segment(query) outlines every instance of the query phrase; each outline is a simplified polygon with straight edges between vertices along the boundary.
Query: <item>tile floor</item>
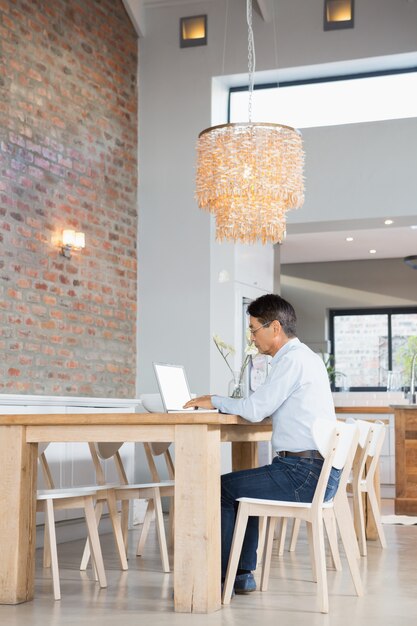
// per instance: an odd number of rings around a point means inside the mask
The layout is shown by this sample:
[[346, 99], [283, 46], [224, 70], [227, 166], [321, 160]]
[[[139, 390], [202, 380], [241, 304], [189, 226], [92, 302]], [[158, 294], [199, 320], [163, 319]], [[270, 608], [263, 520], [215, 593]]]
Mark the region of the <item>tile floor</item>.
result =
[[[317, 612], [315, 585], [311, 579], [305, 531], [301, 533], [296, 552], [291, 554], [286, 550], [283, 557], [274, 556], [269, 591], [234, 597], [230, 606], [210, 615], [186, 615], [173, 613], [172, 594], [172, 575], [161, 572], [156, 540], [153, 536], [143, 557], [137, 558], [134, 553], [138, 530], [130, 531], [129, 572], [120, 572], [111, 536], [105, 534], [102, 539], [104, 556], [108, 580], [108, 588], [101, 591], [92, 579], [90, 571], [85, 575], [78, 570], [83, 544], [77, 541], [59, 545], [59, 552], [62, 601], [53, 601], [50, 571], [42, 569], [40, 550], [37, 555], [36, 580], [36, 597], [34, 601], [16, 606], [0, 606], [0, 626], [81, 626], [95, 624], [101, 625], [143, 626], [248, 626], [255, 623], [264, 626], [318, 626], [387, 625], [415, 626], [417, 622], [417, 526], [386, 526], [385, 528], [388, 545], [387, 550], [381, 550], [376, 542], [368, 542], [368, 558], [361, 558], [361, 570], [366, 591], [364, 597], [356, 598], [345, 560], [342, 572], [328, 571], [330, 614], [324, 615]], [[392, 501], [383, 501], [384, 514], [392, 513]]]

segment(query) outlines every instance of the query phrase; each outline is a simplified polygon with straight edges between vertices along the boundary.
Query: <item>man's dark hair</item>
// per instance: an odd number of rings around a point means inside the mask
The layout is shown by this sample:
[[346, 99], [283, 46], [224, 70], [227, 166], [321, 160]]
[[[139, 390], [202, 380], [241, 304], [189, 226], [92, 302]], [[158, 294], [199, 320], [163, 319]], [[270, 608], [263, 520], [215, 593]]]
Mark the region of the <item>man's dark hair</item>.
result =
[[293, 306], [288, 302], [276, 294], [266, 294], [251, 302], [246, 312], [253, 317], [257, 318], [263, 324], [271, 323], [275, 320], [279, 321], [285, 334], [289, 337], [296, 337], [296, 315]]

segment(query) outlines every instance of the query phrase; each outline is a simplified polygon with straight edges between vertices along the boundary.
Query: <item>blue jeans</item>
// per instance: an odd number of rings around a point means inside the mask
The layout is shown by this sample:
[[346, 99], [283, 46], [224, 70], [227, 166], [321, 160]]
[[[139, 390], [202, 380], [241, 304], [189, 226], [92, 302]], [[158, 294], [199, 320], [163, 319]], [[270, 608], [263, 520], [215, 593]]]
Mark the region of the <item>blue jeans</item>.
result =
[[[222, 543], [222, 578], [225, 578], [230, 551], [238, 506], [236, 499], [242, 497], [289, 501], [311, 502], [313, 498], [323, 461], [318, 459], [312, 459], [301, 457], [275, 457], [271, 465], [229, 473], [221, 476], [221, 521]], [[258, 517], [249, 517], [240, 559], [238, 567], [245, 570], [256, 570], [256, 554], [258, 543]], [[336, 493], [341, 472], [332, 467], [325, 495], [326, 500], [331, 499]]]

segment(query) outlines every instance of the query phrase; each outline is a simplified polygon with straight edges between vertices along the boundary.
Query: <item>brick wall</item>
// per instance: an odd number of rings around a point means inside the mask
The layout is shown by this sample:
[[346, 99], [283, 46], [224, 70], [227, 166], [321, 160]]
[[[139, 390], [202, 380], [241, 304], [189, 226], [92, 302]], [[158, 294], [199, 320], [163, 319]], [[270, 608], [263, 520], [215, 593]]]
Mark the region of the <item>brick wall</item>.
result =
[[[136, 207], [137, 166], [137, 39], [121, 0], [0, 0], [0, 393], [13, 393], [131, 397], [135, 395], [136, 257], [137, 212]], [[85, 231], [86, 248], [67, 259], [60, 255], [57, 246], [63, 227]]]

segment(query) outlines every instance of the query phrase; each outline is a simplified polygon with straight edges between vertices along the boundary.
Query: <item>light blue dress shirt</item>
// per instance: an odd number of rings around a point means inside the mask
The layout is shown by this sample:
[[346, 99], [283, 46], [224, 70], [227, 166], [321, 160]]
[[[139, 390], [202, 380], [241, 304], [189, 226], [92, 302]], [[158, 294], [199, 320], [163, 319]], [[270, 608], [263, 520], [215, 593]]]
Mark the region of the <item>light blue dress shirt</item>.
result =
[[280, 349], [271, 361], [271, 369], [264, 384], [260, 385], [248, 398], [236, 399], [213, 395], [212, 400], [213, 405], [222, 412], [239, 415], [251, 422], [259, 422], [271, 415], [273, 423], [272, 446], [274, 451], [291, 451], [295, 452], [315, 449], [316, 445], [311, 435], [311, 425], [316, 418], [321, 418], [336, 421], [334, 405], [326, 369], [321, 358], [297, 338], [292, 338]]

